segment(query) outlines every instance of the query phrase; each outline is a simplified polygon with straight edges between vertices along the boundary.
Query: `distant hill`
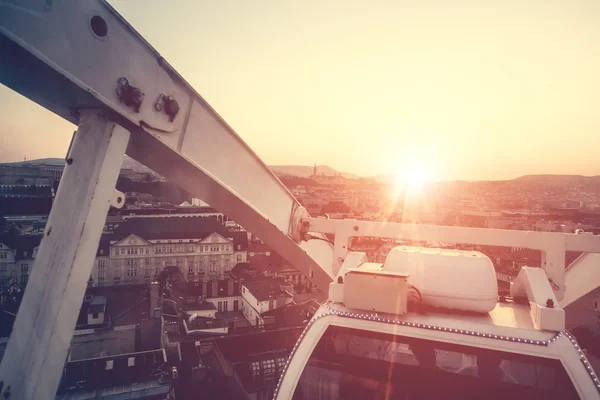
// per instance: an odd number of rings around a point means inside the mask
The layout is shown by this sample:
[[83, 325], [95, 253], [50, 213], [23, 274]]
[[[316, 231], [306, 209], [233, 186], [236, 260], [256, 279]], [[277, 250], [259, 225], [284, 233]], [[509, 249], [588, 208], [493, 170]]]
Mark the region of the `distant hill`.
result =
[[[313, 166], [306, 166], [284, 165], [272, 165], [268, 167], [277, 175], [284, 175], [302, 177], [310, 177], [313, 173]], [[318, 165], [317, 168], [317, 174], [323, 174], [329, 176], [333, 176], [338, 175], [338, 171], [328, 166], [324, 165]], [[341, 175], [346, 178], [355, 179], [359, 177], [353, 174], [342, 172], [341, 171]]]
[[525, 175], [513, 180], [518, 181], [543, 182], [554, 182], [575, 181], [600, 182], [600, 175], [593, 176], [573, 175], [547, 174], [538, 174], [534, 175]]
[[62, 158], [42, 158], [44, 159], [39, 159], [24, 161], [17, 162], [3, 163], [1, 164], [12, 165], [17, 165], [38, 164], [59, 165], [64, 165], [66, 159]]
[[[44, 158], [42, 159], [37, 159], [25, 161], [5, 163], [0, 163], [0, 164], [11, 165], [20, 165], [37, 164], [60, 165], [65, 165], [65, 158]], [[128, 168], [133, 169], [137, 171], [149, 171], [149, 169], [142, 164], [128, 156], [126, 154], [121, 168]]]

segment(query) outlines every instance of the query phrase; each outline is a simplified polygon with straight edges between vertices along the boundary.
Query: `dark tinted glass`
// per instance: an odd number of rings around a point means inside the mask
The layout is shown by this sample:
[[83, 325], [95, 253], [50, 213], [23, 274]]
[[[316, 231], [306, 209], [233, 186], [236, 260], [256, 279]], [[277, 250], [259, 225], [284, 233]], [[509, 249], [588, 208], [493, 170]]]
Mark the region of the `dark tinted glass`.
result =
[[459, 346], [419, 339], [361, 331], [346, 328], [330, 327], [321, 339], [310, 358], [297, 386], [293, 400], [317, 399], [324, 400], [351, 399], [440, 399], [446, 400], [473, 399], [577, 399], [578, 395], [560, 361], [544, 359], [464, 346]]

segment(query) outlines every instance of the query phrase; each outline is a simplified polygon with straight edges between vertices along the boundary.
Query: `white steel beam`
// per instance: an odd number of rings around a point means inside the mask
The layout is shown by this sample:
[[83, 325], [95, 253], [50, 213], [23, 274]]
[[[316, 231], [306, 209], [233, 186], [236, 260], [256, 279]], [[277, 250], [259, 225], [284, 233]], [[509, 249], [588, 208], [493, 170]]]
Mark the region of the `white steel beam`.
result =
[[[332, 248], [321, 244], [300, 249], [299, 219], [307, 213], [290, 192], [236, 133], [184, 79], [104, 0], [68, 0], [53, 2], [45, 0], [30, 0], [18, 5], [12, 2], [0, 2], [0, 81], [66, 119], [76, 122], [73, 110], [91, 107], [103, 107], [113, 112], [117, 121], [132, 133], [132, 143], [127, 150], [128, 154], [186, 190], [207, 202], [232, 218], [262, 239], [305, 275], [314, 274], [313, 282], [325, 290], [332, 279], [329, 269]], [[178, 113], [168, 115], [167, 101], [176, 101]], [[132, 93], [133, 88], [137, 89], [135, 97], [140, 102], [133, 104], [125, 94]]]
[[507, 230], [412, 224], [378, 222], [349, 220], [337, 220], [318, 218], [306, 218], [302, 220], [309, 225], [306, 229], [311, 232], [335, 234], [334, 254], [332, 270], [335, 275], [340, 267], [348, 250], [350, 237], [368, 236], [395, 239], [402, 239], [420, 241], [439, 241], [451, 243], [528, 248], [542, 251], [543, 267], [554, 286], [556, 298], [562, 300], [565, 289], [565, 251], [578, 251], [600, 253], [600, 236], [527, 231]]
[[2, 385], [0, 397], [10, 399], [54, 399], [67, 355], [87, 284], [92, 268], [105, 221], [130, 135], [128, 131], [94, 111], [90, 110], [83, 113], [68, 156], [64, 171], [39, 249], [0, 368], [0, 378]]
[[527, 298], [530, 304], [530, 312], [536, 329], [562, 332], [565, 328], [565, 312], [559, 305], [552, 288], [544, 271], [540, 268], [522, 267], [518, 274], [510, 289], [511, 296]]
[[594, 253], [584, 253], [577, 259], [566, 269], [565, 282], [568, 289], [565, 293], [564, 297], [560, 302], [561, 307], [564, 308], [575, 301], [599, 287], [600, 281], [600, 254]]

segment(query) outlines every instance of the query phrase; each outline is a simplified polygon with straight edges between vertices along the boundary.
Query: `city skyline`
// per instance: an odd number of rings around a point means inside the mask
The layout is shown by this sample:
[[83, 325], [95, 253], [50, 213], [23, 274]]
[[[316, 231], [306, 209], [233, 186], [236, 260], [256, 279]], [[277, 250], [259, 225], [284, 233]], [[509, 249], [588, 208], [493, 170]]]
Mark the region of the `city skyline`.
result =
[[[600, 84], [593, 74], [600, 66], [600, 30], [593, 21], [600, 15], [600, 4], [592, 1], [515, 5], [491, 2], [470, 6], [430, 2], [417, 5], [404, 3], [352, 4], [305, 2], [301, 6], [283, 0], [258, 7], [234, 0], [226, 5], [183, 1], [166, 8], [161, 3], [115, 0], [110, 3], [196, 88], [268, 165], [311, 165], [315, 161], [341, 171], [366, 176], [397, 172], [414, 164], [427, 166], [433, 180], [503, 180], [529, 174], [574, 174], [591, 176], [600, 174], [594, 151], [600, 143], [600, 115], [593, 110]], [[4, 113], [0, 157], [5, 162], [65, 155], [75, 127], [3, 86], [0, 90], [0, 104]]]

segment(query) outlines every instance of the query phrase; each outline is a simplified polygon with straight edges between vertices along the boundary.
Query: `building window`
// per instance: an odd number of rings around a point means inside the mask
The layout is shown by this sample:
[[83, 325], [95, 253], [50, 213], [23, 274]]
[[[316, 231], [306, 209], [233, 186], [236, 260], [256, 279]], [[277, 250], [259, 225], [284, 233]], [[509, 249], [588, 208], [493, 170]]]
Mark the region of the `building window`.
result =
[[144, 274], [144, 275], [147, 279], [150, 275], [150, 269], [148, 268], [146, 268]]
[[189, 265], [188, 269], [188, 273], [190, 274], [194, 274], [192, 273], [194, 272], [193, 265]]
[[252, 375], [256, 377], [261, 375], [261, 371], [259, 362], [253, 362], [251, 363], [252, 371]]
[[98, 273], [98, 279], [99, 281], [103, 281], [105, 278], [105, 271], [103, 270], [99, 270]]
[[0, 272], [7, 272], [7, 264], [5, 263], [0, 263]]
[[146, 248], [145, 253], [148, 254], [150, 253], [150, 249], [148, 248]]
[[98, 267], [102, 268], [105, 267], [105, 260], [98, 260]]
[[275, 374], [275, 360], [273, 359], [269, 359], [271, 360], [266, 360], [262, 361], [262, 363], [263, 371], [264, 375], [271, 375]]
[[276, 359], [277, 366], [280, 372], [281, 371], [282, 371], [285, 366], [286, 360], [286, 358], [282, 357]]
[[8, 258], [8, 256], [6, 252], [0, 252], [0, 259], [4, 259]]
[[27, 274], [28, 272], [28, 264], [21, 264], [21, 271], [23, 274]]
[[242, 256], [241, 254], [237, 254], [237, 261], [238, 263], [242, 262]]

